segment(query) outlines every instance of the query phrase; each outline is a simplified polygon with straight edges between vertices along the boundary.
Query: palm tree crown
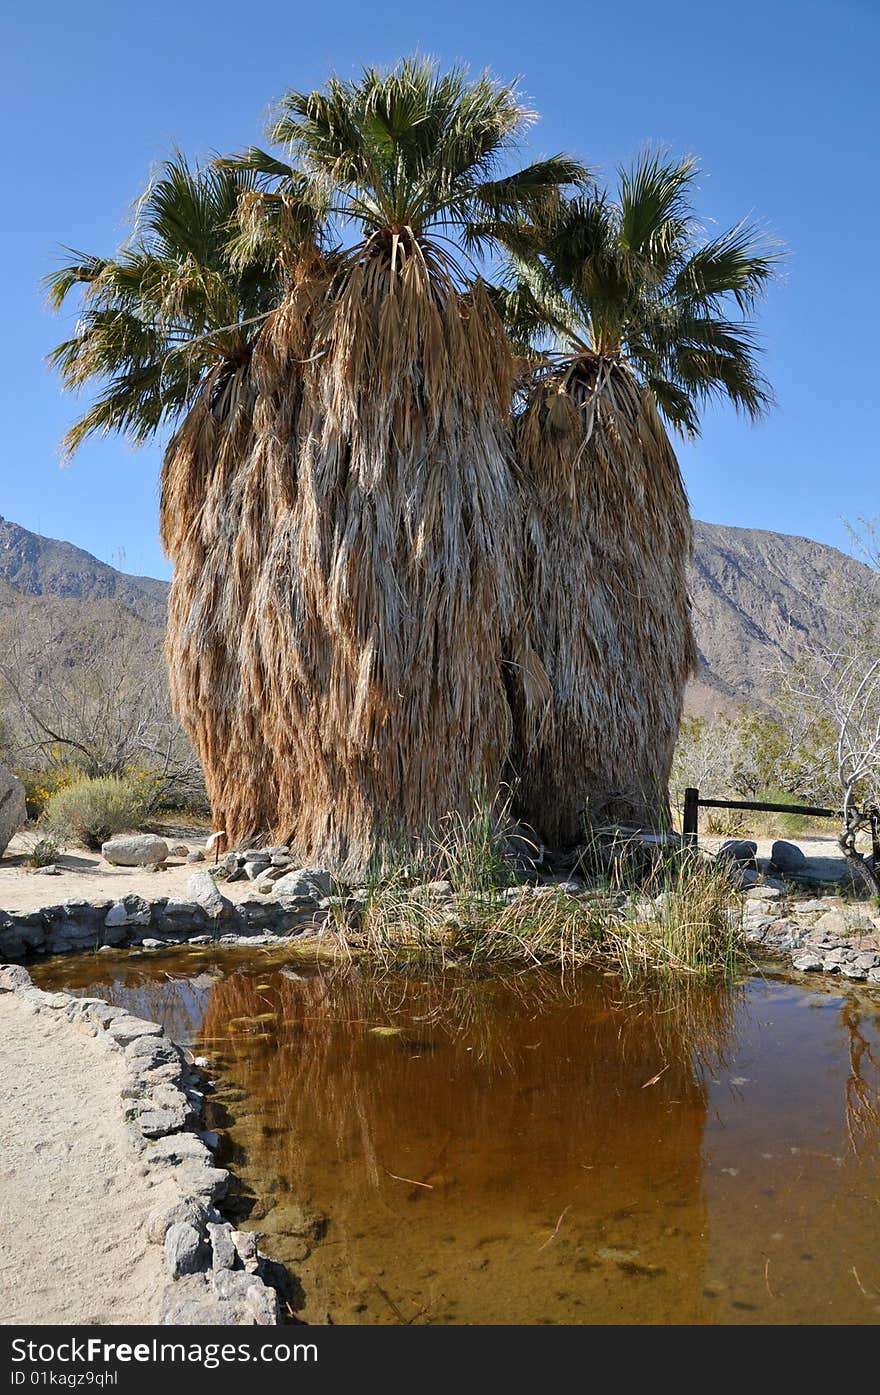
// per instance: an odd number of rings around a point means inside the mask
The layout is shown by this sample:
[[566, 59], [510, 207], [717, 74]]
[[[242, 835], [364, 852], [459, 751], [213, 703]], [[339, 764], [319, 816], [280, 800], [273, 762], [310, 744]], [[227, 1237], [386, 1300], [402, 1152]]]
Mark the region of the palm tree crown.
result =
[[691, 158], [675, 162], [649, 152], [621, 174], [617, 196], [592, 191], [554, 204], [542, 219], [508, 224], [502, 235], [510, 257], [508, 279], [498, 298], [514, 337], [525, 347], [547, 330], [555, 336], [565, 358], [583, 355], [629, 364], [652, 392], [660, 410], [671, 425], [688, 436], [698, 433], [701, 409], [712, 397], [725, 397], [752, 418], [760, 416], [770, 402], [770, 390], [758, 367], [759, 350], [750, 315], [774, 272], [779, 256], [755, 228], [743, 222], [708, 241], [701, 241], [691, 202], [696, 169]]
[[58, 309], [76, 287], [82, 288], [82, 312], [74, 334], [57, 346], [50, 357], [67, 387], [77, 389], [95, 381], [101, 384], [95, 401], [67, 434], [64, 443], [70, 452], [91, 434], [117, 431], [140, 443], [166, 425], [173, 425], [194, 402], [210, 378], [211, 390], [218, 397], [238, 370], [246, 365], [262, 322], [281, 297], [277, 267], [255, 256], [234, 256], [241, 202], [253, 191], [254, 179], [247, 171], [192, 167], [179, 155], [165, 162], [137, 206], [132, 235], [113, 259], [79, 254], [46, 278], [51, 302]]
[[507, 174], [501, 168], [534, 117], [511, 86], [486, 75], [470, 81], [461, 67], [442, 74], [431, 60], [409, 58], [386, 73], [370, 67], [355, 81], [330, 80], [322, 91], [289, 91], [283, 98], [269, 137], [289, 154], [289, 164], [254, 146], [235, 158], [233, 164], [256, 175], [270, 195], [287, 188], [302, 198], [308, 188], [313, 205], [338, 228], [343, 241], [354, 231], [356, 242], [371, 239], [405, 253], [410, 238], [424, 244], [431, 232], [439, 239], [451, 234], [467, 252], [480, 249], [490, 240], [498, 219], [537, 213], [564, 185], [585, 183], [585, 167], [567, 156], [556, 155]]

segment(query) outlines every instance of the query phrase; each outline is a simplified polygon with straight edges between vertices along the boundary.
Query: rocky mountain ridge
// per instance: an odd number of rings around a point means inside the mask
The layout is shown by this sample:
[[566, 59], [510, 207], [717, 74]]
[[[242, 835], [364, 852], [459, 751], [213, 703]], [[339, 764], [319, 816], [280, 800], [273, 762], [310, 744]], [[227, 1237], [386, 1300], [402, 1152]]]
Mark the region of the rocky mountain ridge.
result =
[[[729, 711], [740, 705], [772, 706], [775, 668], [797, 656], [808, 639], [832, 646], [844, 628], [841, 598], [849, 588], [863, 591], [878, 583], [875, 572], [838, 550], [802, 537], [694, 521], [695, 551], [690, 578], [695, 627], [700, 653], [700, 672], [688, 693], [688, 708], [697, 712]], [[16, 608], [17, 597], [51, 597], [57, 621], [69, 613], [71, 625], [80, 626], [93, 604], [104, 628], [115, 610], [125, 629], [131, 619], [142, 643], [161, 646], [168, 589], [167, 581], [125, 574], [72, 544], [44, 537], [0, 518], [0, 612]]]

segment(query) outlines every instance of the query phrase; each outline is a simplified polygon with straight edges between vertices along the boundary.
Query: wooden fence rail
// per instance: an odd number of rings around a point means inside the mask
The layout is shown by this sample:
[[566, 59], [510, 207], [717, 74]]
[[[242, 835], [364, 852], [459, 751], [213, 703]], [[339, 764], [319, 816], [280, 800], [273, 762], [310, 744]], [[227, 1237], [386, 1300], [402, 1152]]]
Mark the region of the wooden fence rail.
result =
[[[689, 787], [684, 791], [683, 832], [684, 841], [693, 845], [697, 844], [699, 809], [704, 808], [716, 808], [765, 812], [789, 813], [810, 817], [844, 819], [842, 810], [813, 806], [798, 806], [775, 803], [710, 799], [701, 798], [697, 788]], [[880, 868], [880, 809], [873, 807], [869, 810], [874, 866]]]

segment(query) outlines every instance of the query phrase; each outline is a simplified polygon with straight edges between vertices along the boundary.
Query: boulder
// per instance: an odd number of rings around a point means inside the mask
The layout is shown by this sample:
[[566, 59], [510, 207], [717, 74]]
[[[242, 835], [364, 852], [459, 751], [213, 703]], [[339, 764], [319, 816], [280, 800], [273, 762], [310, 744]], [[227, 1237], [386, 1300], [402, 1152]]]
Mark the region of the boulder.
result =
[[130, 894], [122, 900], [114, 904], [107, 913], [104, 922], [105, 927], [111, 929], [115, 927], [142, 926], [149, 926], [152, 916], [151, 905], [144, 899], [134, 894]]
[[842, 910], [831, 909], [825, 912], [815, 921], [815, 928], [824, 933], [835, 935], [846, 935], [849, 929], [849, 924], [846, 916]]
[[247, 860], [243, 867], [245, 877], [250, 881], [254, 881], [263, 875], [271, 865], [270, 860], [266, 858]]
[[164, 1256], [166, 1269], [173, 1279], [183, 1275], [197, 1272], [201, 1269], [202, 1243], [199, 1231], [192, 1225], [184, 1221], [172, 1224], [167, 1230], [164, 1241]]
[[194, 849], [187, 854], [187, 862], [191, 864], [197, 864], [205, 861], [205, 857], [204, 852], [200, 849]]
[[179, 1198], [175, 1201], [158, 1203], [147, 1216], [146, 1228], [149, 1240], [162, 1244], [171, 1225], [185, 1223], [199, 1230], [205, 1223], [208, 1213], [206, 1205], [196, 1200]]
[[[230, 1173], [225, 1169], [203, 1165], [197, 1160], [193, 1160], [192, 1164], [182, 1165], [175, 1169], [174, 1180], [182, 1195], [187, 1198], [214, 1201], [220, 1199], [226, 1194]], [[206, 1149], [205, 1154], [210, 1157]]]
[[302, 868], [291, 870], [274, 882], [272, 889], [273, 895], [290, 899], [312, 900], [317, 901], [331, 894], [331, 876], [326, 870], [313, 868]]
[[745, 840], [729, 839], [722, 844], [716, 855], [718, 859], [732, 863], [742, 867], [754, 870], [757, 868], [757, 843], [751, 840]]
[[783, 840], [778, 840], [773, 843], [771, 850], [771, 862], [779, 871], [793, 873], [803, 872], [806, 866], [807, 858], [799, 846]]
[[235, 1268], [237, 1259], [237, 1252], [232, 1238], [233, 1228], [229, 1222], [215, 1224], [210, 1222], [207, 1227], [212, 1251], [212, 1267], [214, 1271], [223, 1270], [231, 1270]]
[[0, 766], [0, 856], [4, 852], [10, 841], [19, 828], [26, 822], [27, 816], [24, 785], [20, 779], [4, 766]]
[[232, 908], [231, 902], [220, 893], [211, 874], [205, 871], [199, 871], [190, 876], [188, 883], [188, 896], [203, 909], [210, 919], [216, 920], [226, 911]]
[[792, 963], [794, 968], [802, 972], [816, 972], [823, 970], [823, 959], [818, 955], [810, 950], [793, 957]]
[[104, 843], [101, 850], [103, 858], [112, 865], [121, 866], [145, 866], [163, 863], [169, 854], [168, 844], [162, 839], [152, 834], [136, 834], [112, 839]]
[[107, 1032], [121, 1047], [125, 1047], [137, 1039], [145, 1037], [154, 1037], [161, 1033], [161, 1028], [158, 1024], [127, 1014], [112, 1018], [107, 1026]]

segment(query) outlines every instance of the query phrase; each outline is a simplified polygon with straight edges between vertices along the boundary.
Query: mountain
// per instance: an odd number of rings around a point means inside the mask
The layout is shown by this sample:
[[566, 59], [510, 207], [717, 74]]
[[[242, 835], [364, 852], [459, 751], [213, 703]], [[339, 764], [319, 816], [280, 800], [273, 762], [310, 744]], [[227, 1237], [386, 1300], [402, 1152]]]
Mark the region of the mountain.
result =
[[[695, 554], [691, 577], [692, 604], [700, 655], [700, 673], [688, 691], [688, 709], [702, 714], [732, 710], [741, 705], [772, 706], [776, 665], [795, 659], [808, 639], [832, 646], [842, 633], [841, 596], [849, 589], [863, 593], [877, 585], [877, 573], [835, 549], [803, 538], [773, 532], [695, 522]], [[124, 574], [69, 543], [43, 537], [0, 518], [0, 615], [10, 616], [39, 596], [50, 602], [55, 628], [69, 626], [68, 659], [84, 644], [92, 645], [99, 633], [106, 642], [135, 634], [142, 650], [161, 647], [168, 582]]]
[[0, 517], [0, 582], [5, 582], [16, 592], [32, 596], [52, 596], [82, 600], [110, 600], [150, 625], [164, 625], [168, 583], [153, 578], [128, 575], [98, 560], [83, 550], [69, 543], [43, 537]]
[[844, 608], [849, 595], [878, 597], [878, 575], [871, 568], [833, 548], [802, 537], [762, 530], [737, 528], [694, 521], [695, 554], [690, 581], [695, 630], [700, 652], [700, 673], [688, 692], [688, 710], [708, 714], [741, 706], [772, 706], [775, 683], [774, 670], [797, 659], [808, 643], [831, 648], [843, 640]]

